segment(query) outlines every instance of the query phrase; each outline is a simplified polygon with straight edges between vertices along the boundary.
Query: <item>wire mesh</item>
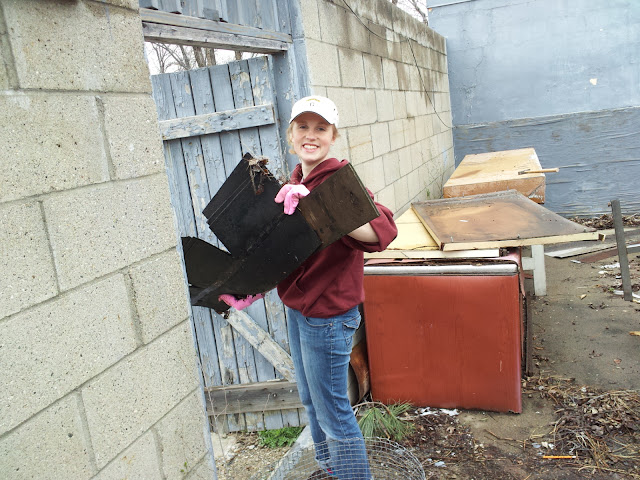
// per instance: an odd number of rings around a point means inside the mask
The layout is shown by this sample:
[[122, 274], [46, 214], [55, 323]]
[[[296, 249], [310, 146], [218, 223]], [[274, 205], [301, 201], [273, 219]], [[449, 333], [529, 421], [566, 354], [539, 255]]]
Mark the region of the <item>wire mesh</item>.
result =
[[[267, 467], [251, 477], [250, 480], [384, 480], [392, 479], [413, 480], [425, 480], [425, 473], [421, 464], [413, 454], [397, 443], [383, 438], [366, 438], [364, 441], [367, 457], [366, 461], [363, 456], [354, 455], [352, 446], [353, 440], [325, 442], [313, 445], [303, 449], [291, 451], [278, 462]], [[316, 453], [328, 448], [332, 455], [328, 461], [329, 471], [320, 467], [316, 458]], [[363, 440], [357, 440], [361, 444]]]

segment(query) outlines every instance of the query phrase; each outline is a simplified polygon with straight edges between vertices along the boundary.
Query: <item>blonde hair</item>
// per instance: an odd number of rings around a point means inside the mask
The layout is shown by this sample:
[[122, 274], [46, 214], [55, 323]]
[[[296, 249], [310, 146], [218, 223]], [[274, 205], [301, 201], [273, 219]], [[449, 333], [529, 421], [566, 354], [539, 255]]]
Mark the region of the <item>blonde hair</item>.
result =
[[[289, 125], [286, 131], [287, 142], [290, 146], [289, 153], [294, 154], [296, 153], [293, 148], [293, 142], [292, 137], [295, 118]], [[334, 124], [330, 124], [333, 129], [333, 140], [335, 141], [340, 135], [338, 128]]]

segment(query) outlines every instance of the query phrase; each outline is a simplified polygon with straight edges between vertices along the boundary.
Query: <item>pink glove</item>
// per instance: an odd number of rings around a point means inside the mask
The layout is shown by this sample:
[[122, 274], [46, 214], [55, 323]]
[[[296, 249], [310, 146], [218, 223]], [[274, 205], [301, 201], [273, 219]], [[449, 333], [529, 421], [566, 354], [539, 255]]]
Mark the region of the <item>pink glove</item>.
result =
[[241, 310], [247, 307], [256, 301], [264, 297], [264, 294], [260, 293], [255, 295], [250, 295], [245, 298], [241, 299], [238, 298], [233, 295], [225, 294], [219, 296], [218, 299], [237, 310]]
[[298, 184], [295, 185], [291, 184], [285, 184], [279, 191], [275, 198], [276, 203], [284, 203], [284, 213], [289, 215], [293, 214], [299, 202], [299, 199], [309, 194], [310, 192], [304, 185]]

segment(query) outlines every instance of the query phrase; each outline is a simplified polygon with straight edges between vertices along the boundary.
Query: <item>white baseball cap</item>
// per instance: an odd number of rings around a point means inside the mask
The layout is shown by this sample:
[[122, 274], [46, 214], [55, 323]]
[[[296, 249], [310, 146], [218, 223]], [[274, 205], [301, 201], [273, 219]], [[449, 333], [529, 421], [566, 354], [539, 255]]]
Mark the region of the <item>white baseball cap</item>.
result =
[[320, 116], [330, 124], [332, 124], [338, 127], [338, 122], [339, 118], [337, 108], [334, 102], [328, 98], [321, 96], [308, 96], [299, 100], [293, 105], [289, 124], [297, 117], [303, 113], [308, 112], [314, 113]]

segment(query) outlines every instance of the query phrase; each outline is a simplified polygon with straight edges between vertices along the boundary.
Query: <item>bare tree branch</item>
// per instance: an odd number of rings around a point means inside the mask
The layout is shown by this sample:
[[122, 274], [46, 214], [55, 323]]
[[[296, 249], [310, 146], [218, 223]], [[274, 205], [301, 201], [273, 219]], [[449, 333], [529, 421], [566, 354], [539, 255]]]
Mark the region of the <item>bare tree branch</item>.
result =
[[428, 25], [428, 13], [427, 0], [391, 0], [391, 3], [397, 6], [405, 11], [422, 22]]

